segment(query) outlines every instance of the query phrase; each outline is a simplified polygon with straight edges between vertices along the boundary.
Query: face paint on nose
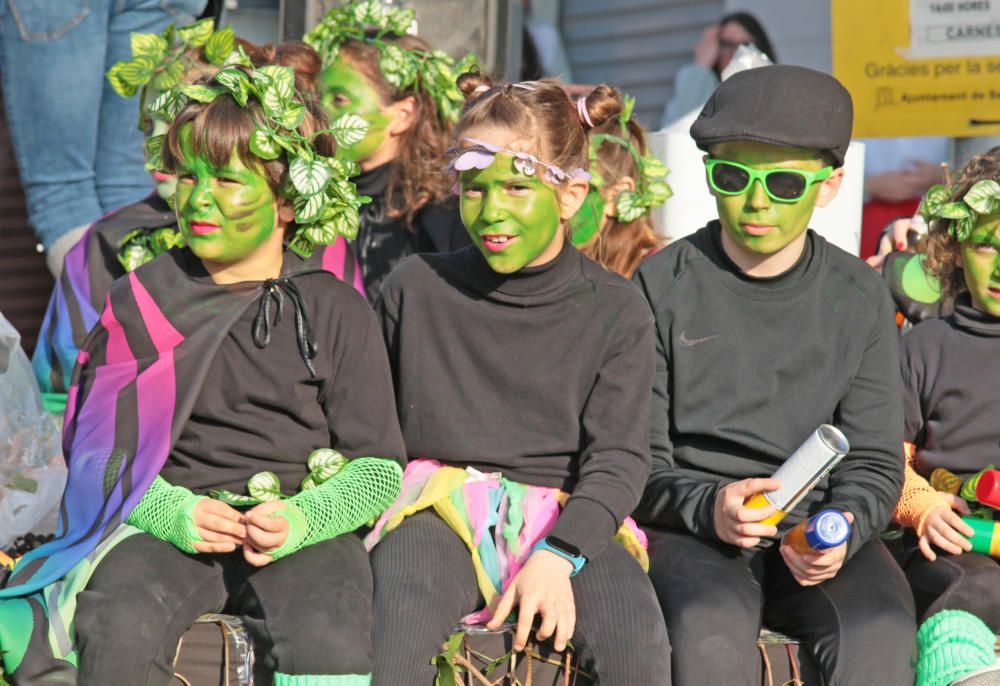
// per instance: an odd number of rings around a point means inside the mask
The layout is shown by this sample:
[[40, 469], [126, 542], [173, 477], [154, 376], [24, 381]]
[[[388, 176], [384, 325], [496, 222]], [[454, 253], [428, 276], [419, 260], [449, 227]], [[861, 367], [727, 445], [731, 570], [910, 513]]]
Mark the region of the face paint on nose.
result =
[[525, 175], [516, 169], [512, 155], [498, 153], [492, 163], [484, 169], [473, 169], [461, 172], [461, 214], [463, 222], [474, 243], [484, 256], [491, 269], [498, 273], [509, 274], [528, 266], [537, 266], [548, 261], [538, 262], [557, 241], [561, 247], [562, 236], [559, 204], [555, 189], [537, 177]]
[[176, 205], [179, 226], [190, 249], [201, 259], [221, 264], [234, 264], [246, 258], [272, 234], [276, 224], [275, 197], [263, 173], [259, 170], [246, 166], [234, 151], [228, 164], [223, 168], [216, 168], [207, 157], [194, 152], [191, 137], [191, 124], [181, 128], [180, 139], [182, 158], [176, 173], [178, 181]]

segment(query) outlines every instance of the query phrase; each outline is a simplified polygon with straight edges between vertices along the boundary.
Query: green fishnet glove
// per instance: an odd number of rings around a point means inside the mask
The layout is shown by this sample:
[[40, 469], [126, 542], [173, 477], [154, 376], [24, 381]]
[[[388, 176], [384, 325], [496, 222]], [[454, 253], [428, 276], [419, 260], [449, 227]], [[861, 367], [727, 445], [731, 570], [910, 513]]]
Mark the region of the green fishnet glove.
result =
[[394, 460], [380, 458], [362, 457], [350, 461], [340, 472], [315, 488], [303, 491], [283, 501], [287, 506], [271, 515], [285, 518], [289, 525], [288, 535], [283, 545], [269, 554], [275, 561], [302, 548], [356, 529], [380, 514], [391, 505], [400, 492], [402, 479], [402, 470]]
[[192, 544], [203, 541], [194, 525], [193, 512], [196, 504], [207, 496], [198, 496], [186, 488], [179, 486], [172, 486], [158, 475], [125, 522], [154, 536], [172, 544], [182, 551], [193, 554], [198, 552]]

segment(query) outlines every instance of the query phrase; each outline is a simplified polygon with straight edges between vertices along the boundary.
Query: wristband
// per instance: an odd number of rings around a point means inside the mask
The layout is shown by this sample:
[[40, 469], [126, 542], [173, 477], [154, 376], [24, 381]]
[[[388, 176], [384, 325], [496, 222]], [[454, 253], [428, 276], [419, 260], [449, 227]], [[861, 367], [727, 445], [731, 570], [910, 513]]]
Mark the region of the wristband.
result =
[[551, 536], [546, 536], [539, 540], [534, 547], [532, 551], [546, 550], [555, 554], [570, 562], [573, 567], [570, 577], [576, 576], [584, 566], [587, 560], [576, 547], [568, 543], [561, 539]]

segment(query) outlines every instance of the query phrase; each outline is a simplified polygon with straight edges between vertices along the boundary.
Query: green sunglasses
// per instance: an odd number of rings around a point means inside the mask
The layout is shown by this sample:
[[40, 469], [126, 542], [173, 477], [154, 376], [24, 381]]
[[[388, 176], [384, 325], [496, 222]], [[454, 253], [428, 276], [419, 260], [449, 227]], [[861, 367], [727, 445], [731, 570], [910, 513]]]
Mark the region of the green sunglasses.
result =
[[811, 183], [828, 179], [834, 169], [830, 165], [816, 171], [810, 171], [790, 169], [777, 169], [759, 170], [736, 162], [711, 158], [705, 160], [710, 187], [717, 192], [724, 195], [737, 195], [746, 192], [756, 180], [760, 180], [768, 196], [773, 200], [779, 202], [793, 202], [801, 199]]

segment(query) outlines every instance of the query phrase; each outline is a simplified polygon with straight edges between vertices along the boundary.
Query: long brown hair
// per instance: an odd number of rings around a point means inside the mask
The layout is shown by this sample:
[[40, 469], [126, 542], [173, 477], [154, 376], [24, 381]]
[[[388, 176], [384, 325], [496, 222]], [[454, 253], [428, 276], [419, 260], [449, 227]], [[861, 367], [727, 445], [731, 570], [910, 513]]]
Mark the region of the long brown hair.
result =
[[[413, 216], [429, 203], [448, 197], [450, 185], [443, 167], [443, 157], [447, 146], [451, 125], [443, 121], [434, 100], [422, 85], [421, 74], [409, 88], [397, 89], [386, 80], [379, 66], [381, 52], [377, 46], [358, 40], [349, 40], [342, 45], [338, 57], [343, 58], [348, 65], [358, 70], [374, 88], [386, 106], [410, 97], [415, 101], [413, 124], [400, 138], [398, 152], [386, 191], [387, 213], [394, 218], [403, 218], [408, 228], [412, 229]], [[432, 47], [422, 38], [407, 35], [396, 37], [383, 37], [384, 42], [397, 45], [406, 50], [432, 51]]]
[[[955, 296], [966, 289], [963, 271], [957, 264], [960, 253], [960, 243], [956, 237], [949, 232], [951, 220], [936, 219], [931, 222], [926, 247], [926, 258], [923, 265], [927, 272], [938, 279], [942, 292], [946, 295]], [[953, 192], [948, 201], [953, 202], [960, 201], [973, 185], [979, 181], [987, 179], [1000, 180], [1000, 145], [983, 154], [972, 158], [961, 170]]]
[[[629, 278], [644, 258], [652, 251], [662, 246], [666, 241], [655, 233], [648, 211], [633, 222], [623, 223], [614, 217], [603, 219], [597, 238], [580, 248], [582, 252], [610, 270]], [[597, 150], [596, 171], [603, 179], [602, 195], [609, 201], [608, 192], [626, 176], [639, 183], [641, 172], [634, 157], [627, 148], [612, 141], [604, 140]], [[620, 93], [608, 85], [599, 85], [583, 101], [590, 119], [596, 125], [588, 131], [588, 136], [603, 134], [622, 136], [618, 120], [623, 104]], [[627, 132], [631, 142], [641, 156], [648, 154], [644, 131], [633, 117], [627, 123]]]

